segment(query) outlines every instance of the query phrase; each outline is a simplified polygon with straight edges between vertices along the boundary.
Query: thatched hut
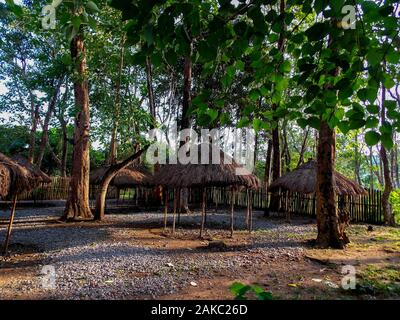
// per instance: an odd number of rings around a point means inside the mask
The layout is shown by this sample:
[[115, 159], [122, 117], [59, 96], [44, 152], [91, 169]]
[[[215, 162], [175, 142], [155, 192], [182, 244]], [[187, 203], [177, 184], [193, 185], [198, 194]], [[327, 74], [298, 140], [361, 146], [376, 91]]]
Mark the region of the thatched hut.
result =
[[[140, 185], [145, 185], [151, 178], [151, 174], [145, 167], [141, 166], [133, 166], [133, 165], [119, 171], [110, 183], [110, 184], [118, 188], [127, 188], [134, 187]], [[109, 167], [108, 166], [104, 166], [99, 168], [92, 171], [90, 175], [90, 183], [93, 185], [97, 185], [101, 183], [101, 181]]]
[[[287, 173], [273, 182], [270, 186], [270, 191], [275, 191], [281, 189], [296, 193], [307, 194], [311, 194], [316, 192], [317, 178], [317, 162], [313, 160], [309, 160], [308, 162], [293, 171]], [[345, 195], [353, 196], [360, 195], [366, 195], [364, 188], [354, 181], [335, 171], [334, 176], [335, 183], [334, 185], [335, 193], [340, 196]]]
[[[213, 151], [210, 144], [205, 143], [198, 145], [198, 164], [191, 163], [187, 164], [171, 164], [162, 166], [158, 172], [152, 177], [152, 184], [163, 186], [164, 189], [171, 188], [174, 190], [174, 206], [173, 233], [175, 229], [175, 219], [177, 203], [175, 195], [177, 190], [179, 196], [181, 188], [198, 188], [202, 189], [202, 221], [200, 235], [203, 233], [206, 215], [205, 209], [206, 207], [206, 196], [205, 189], [208, 187], [231, 187], [231, 236], [233, 233], [233, 221], [234, 199], [237, 188], [243, 187], [249, 190], [257, 190], [261, 185], [260, 180], [253, 174], [247, 170], [222, 151], [218, 149], [214, 154], [219, 154], [219, 159], [213, 159]], [[251, 230], [251, 221], [252, 217], [251, 206], [249, 203], [248, 208], [248, 214], [247, 219], [250, 232]], [[165, 201], [164, 226], [166, 229], [167, 218], [168, 202]], [[208, 151], [208, 155], [201, 154], [204, 150]], [[203, 161], [208, 157], [208, 161]], [[208, 164], [201, 163], [207, 162]]]
[[[309, 160], [309, 161], [295, 170], [284, 175], [273, 182], [270, 186], [270, 191], [277, 191], [280, 189], [289, 193], [310, 194], [315, 194], [317, 186], [317, 162], [313, 160]], [[350, 214], [346, 204], [345, 197], [348, 196], [354, 197], [355, 196], [362, 196], [367, 194], [366, 190], [356, 182], [349, 179], [335, 170], [334, 175], [334, 190], [338, 197], [338, 207], [339, 219], [343, 227], [348, 224], [350, 220]], [[291, 207], [286, 207], [294, 204], [284, 202], [283, 206], [290, 221], [290, 212], [292, 211]], [[286, 200], [284, 196], [282, 200]]]
[[37, 167], [37, 166], [31, 163], [25, 158], [19, 155], [18, 155], [11, 158], [13, 161], [30, 172], [30, 175], [34, 178], [35, 182], [34, 184], [33, 182], [33, 187], [35, 187], [40, 184], [47, 184], [52, 182], [51, 178]]
[[13, 200], [13, 204], [8, 227], [6, 239], [4, 247], [4, 252], [6, 254], [9, 242], [16, 209], [17, 196], [22, 192], [31, 190], [42, 183], [50, 183], [51, 179], [38, 168], [20, 156], [11, 159], [0, 153], [0, 197], [3, 198], [11, 196]]

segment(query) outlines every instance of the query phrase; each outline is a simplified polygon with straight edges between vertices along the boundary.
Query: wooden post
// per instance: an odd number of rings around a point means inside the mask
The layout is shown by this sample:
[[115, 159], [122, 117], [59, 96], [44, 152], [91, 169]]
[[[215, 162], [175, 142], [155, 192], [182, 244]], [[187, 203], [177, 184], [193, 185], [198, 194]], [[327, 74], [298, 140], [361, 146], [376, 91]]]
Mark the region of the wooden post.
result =
[[246, 227], [249, 231], [250, 210], [250, 194], [249, 189], [246, 189], [247, 199], [247, 203], [246, 220]]
[[8, 250], [8, 247], [10, 239], [13, 223], [15, 214], [17, 198], [17, 195], [14, 195], [13, 200], [13, 204], [11, 212], [10, 219], [7, 232], [6, 238], [4, 246], [3, 254], [6, 255]]
[[250, 203], [249, 208], [250, 212], [249, 217], [250, 221], [249, 219], [249, 233], [252, 233], [253, 225], [253, 194], [251, 190], [250, 192], [250, 197], [249, 201]]
[[181, 199], [181, 188], [178, 188], [178, 197], [177, 201], [178, 205], [178, 225], [180, 225], [181, 211], [182, 206]]
[[232, 187], [231, 192], [231, 209], [230, 224], [231, 234], [231, 238], [233, 237], [234, 227], [234, 209], [235, 195], [235, 191], [234, 187]]
[[166, 231], [167, 227], [167, 218], [169, 202], [169, 197], [168, 190], [169, 189], [165, 188], [164, 206], [164, 231]]
[[174, 192], [173, 193], [174, 197], [173, 214], [173, 225], [172, 234], [176, 233], [175, 232], [176, 224], [176, 217], [177, 205], [176, 188], [174, 188]]
[[202, 219], [200, 233], [200, 238], [202, 238], [204, 230], [205, 225], [206, 213], [206, 191], [204, 187], [202, 190]]
[[216, 186], [214, 189], [214, 195], [215, 209], [215, 213], [218, 213], [218, 207], [219, 197], [218, 199], [219, 195], [219, 190]]
[[204, 203], [204, 226], [206, 226], [207, 222], [207, 201], [208, 203], [207, 198], [208, 200], [207, 188], [205, 188], [205, 199], [203, 199]]

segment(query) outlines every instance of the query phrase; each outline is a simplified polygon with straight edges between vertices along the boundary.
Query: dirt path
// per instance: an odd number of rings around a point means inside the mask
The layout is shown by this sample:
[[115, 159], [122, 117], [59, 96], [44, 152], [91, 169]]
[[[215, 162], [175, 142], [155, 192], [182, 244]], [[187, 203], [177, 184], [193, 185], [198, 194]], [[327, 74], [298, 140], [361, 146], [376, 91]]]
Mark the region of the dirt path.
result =
[[[346, 250], [314, 250], [309, 243], [316, 235], [315, 221], [296, 217], [290, 225], [278, 219], [264, 219], [261, 213], [256, 213], [254, 221], [255, 230], [251, 235], [244, 231], [244, 212], [239, 213], [236, 218], [237, 231], [233, 239], [229, 238], [226, 221], [230, 220], [227, 213], [210, 215], [207, 234], [203, 240], [198, 237], [199, 213], [182, 217], [182, 223], [174, 236], [160, 228], [162, 213], [140, 213], [109, 216], [106, 223], [85, 223], [61, 224], [56, 222], [57, 209], [36, 209], [20, 211], [12, 241], [10, 258], [0, 258], [0, 299], [211, 299], [230, 299], [235, 298], [228, 288], [234, 283], [255, 284], [272, 293], [274, 299], [353, 299], [400, 298], [400, 276], [399, 264], [400, 252], [400, 236], [399, 229], [379, 227], [368, 233], [366, 225], [352, 225], [349, 232], [352, 242]], [[348, 291], [341, 289], [342, 269], [344, 265], [354, 265], [357, 275], [357, 289]], [[43, 268], [46, 264], [54, 267], [56, 278], [54, 289], [43, 288]], [[0, 236], [6, 229], [0, 225]]]

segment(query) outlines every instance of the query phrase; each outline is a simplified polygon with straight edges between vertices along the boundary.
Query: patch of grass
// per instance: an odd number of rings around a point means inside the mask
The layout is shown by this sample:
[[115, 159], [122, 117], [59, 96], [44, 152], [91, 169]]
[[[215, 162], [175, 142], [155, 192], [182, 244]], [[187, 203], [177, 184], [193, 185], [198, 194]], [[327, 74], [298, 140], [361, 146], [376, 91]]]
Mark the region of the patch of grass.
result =
[[383, 267], [372, 265], [370, 265], [358, 275], [360, 280], [357, 285], [357, 291], [360, 293], [375, 295], [382, 295], [387, 297], [392, 296], [400, 296], [400, 266], [396, 265], [390, 265]]

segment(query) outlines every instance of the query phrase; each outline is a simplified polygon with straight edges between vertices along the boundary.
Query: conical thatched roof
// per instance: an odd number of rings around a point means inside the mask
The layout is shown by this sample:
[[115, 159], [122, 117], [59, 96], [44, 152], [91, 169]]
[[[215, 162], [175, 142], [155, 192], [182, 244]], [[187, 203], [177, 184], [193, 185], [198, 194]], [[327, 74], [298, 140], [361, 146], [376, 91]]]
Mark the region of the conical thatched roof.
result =
[[11, 184], [11, 171], [10, 171], [8, 166], [2, 162], [1, 161], [1, 153], [0, 155], [0, 198], [3, 198], [7, 196], [9, 192]]
[[219, 149], [217, 151], [220, 155], [219, 163], [215, 164], [212, 163], [212, 154], [211, 145], [209, 145], [209, 164], [201, 164], [201, 150], [206, 150], [207, 146], [203, 144], [198, 147], [199, 153], [198, 164], [188, 163], [190, 164], [169, 164], [161, 167], [159, 171], [153, 176], [152, 184], [175, 188], [198, 187], [218, 186], [222, 187], [227, 186], [242, 186], [253, 189], [257, 189], [261, 186], [261, 182], [256, 176], [234, 161], [231, 157], [227, 155]]
[[31, 190], [41, 183], [47, 183], [51, 182], [51, 179], [37, 168], [29, 163], [25, 160], [20, 157], [17, 158], [18, 162], [12, 159], [11, 159], [0, 153], [0, 196], [5, 197], [11, 194], [17, 194], [22, 192]]
[[[131, 165], [126, 168], [121, 170], [113, 179], [110, 184], [117, 187], [122, 188], [126, 188], [144, 184], [151, 178], [151, 174], [145, 167], [141, 166], [137, 166]], [[100, 184], [103, 177], [109, 166], [104, 166], [99, 168], [92, 171], [90, 175], [90, 183], [94, 185]]]
[[50, 177], [42, 171], [36, 166], [31, 163], [25, 158], [19, 155], [12, 157], [12, 160], [21, 166], [24, 167], [34, 176], [38, 183], [51, 183], [52, 181]]
[[[282, 188], [282, 189], [305, 194], [316, 193], [317, 169], [317, 164], [315, 160], [311, 160], [295, 170], [284, 175], [271, 184], [270, 189], [272, 191]], [[358, 184], [338, 172], [334, 172], [335, 185], [334, 185], [336, 194], [341, 195], [365, 195], [366, 191]]]

